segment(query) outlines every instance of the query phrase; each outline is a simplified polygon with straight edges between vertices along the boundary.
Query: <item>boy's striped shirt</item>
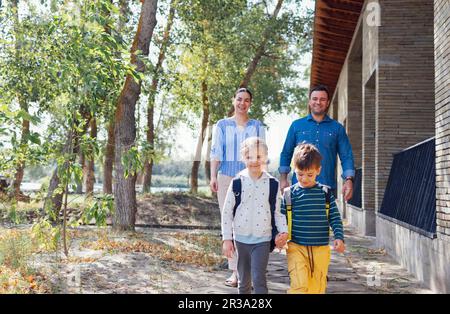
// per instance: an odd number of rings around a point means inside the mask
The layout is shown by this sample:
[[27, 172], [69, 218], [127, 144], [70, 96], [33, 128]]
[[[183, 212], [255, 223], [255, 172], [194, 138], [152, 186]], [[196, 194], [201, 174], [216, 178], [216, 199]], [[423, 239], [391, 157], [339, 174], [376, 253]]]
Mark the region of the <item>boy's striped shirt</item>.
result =
[[[292, 241], [300, 245], [316, 246], [329, 245], [329, 228], [331, 225], [335, 239], [344, 239], [342, 220], [333, 195], [330, 196], [330, 207], [328, 220], [326, 213], [326, 202], [325, 193], [322, 188], [318, 185], [311, 188], [303, 188], [296, 184], [290, 187], [291, 192], [292, 212]], [[286, 215], [286, 205], [283, 197], [281, 209], [282, 214]]]

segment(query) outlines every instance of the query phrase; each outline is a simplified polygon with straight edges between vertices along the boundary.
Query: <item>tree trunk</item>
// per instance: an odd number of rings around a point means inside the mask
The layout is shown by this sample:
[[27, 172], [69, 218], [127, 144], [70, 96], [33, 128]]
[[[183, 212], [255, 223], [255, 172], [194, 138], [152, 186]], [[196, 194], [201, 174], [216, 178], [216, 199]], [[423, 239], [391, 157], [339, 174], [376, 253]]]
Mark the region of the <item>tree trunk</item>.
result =
[[50, 212], [55, 214], [55, 221], [57, 220], [58, 214], [60, 210], [62, 205], [63, 193], [61, 193], [55, 194], [54, 192], [60, 183], [60, 180], [58, 174], [58, 167], [56, 167], [54, 171], [51, 179], [49, 185], [47, 196], [44, 202], [44, 209], [50, 213]]
[[[115, 230], [134, 230], [136, 210], [136, 193], [135, 189], [136, 177], [136, 173], [130, 173], [128, 177], [125, 177], [125, 170], [122, 164], [122, 158], [123, 154], [135, 145], [136, 130], [135, 119], [135, 109], [141, 90], [141, 81], [136, 82], [131, 75], [127, 75], [124, 87], [119, 97], [118, 104], [115, 114], [115, 172], [116, 176], [114, 186], [115, 214], [113, 218], [113, 226]], [[143, 73], [145, 69], [145, 63], [135, 54], [139, 49], [144, 57], [149, 55], [149, 47], [156, 21], [157, 0], [143, 0], [141, 13], [136, 34], [131, 49], [131, 63], [136, 66], [136, 71]]]
[[[12, 183], [14, 193], [14, 197], [16, 200], [20, 200], [24, 198], [21, 192], [20, 187], [23, 180], [25, 165], [25, 160], [20, 160], [18, 165], [16, 169], [16, 172], [13, 184]], [[30, 133], [30, 121], [23, 118], [22, 123], [22, 131], [20, 145], [22, 148], [26, 146], [28, 142], [28, 138]], [[22, 110], [28, 113], [28, 106], [27, 102], [19, 97], [20, 106]]]
[[162, 70], [162, 66], [169, 43], [170, 33], [173, 23], [175, 13], [174, 0], [171, 0], [167, 24], [163, 36], [159, 54], [157, 63], [154, 69], [152, 83], [149, 96], [147, 115], [147, 131], [146, 138], [151, 150], [151, 154], [145, 162], [144, 167], [143, 190], [144, 193], [150, 193], [152, 175], [155, 133], [154, 132], [155, 128], [154, 123], [154, 110], [155, 100], [159, 82], [159, 80]]
[[[107, 132], [107, 142], [105, 150], [105, 155], [103, 171], [103, 194], [113, 194], [113, 170], [114, 166], [115, 144], [115, 121], [113, 115], [109, 120]], [[126, 24], [129, 20], [130, 10], [128, 6], [128, 0], [119, 0], [119, 9], [120, 11], [118, 23], [118, 33], [122, 34], [124, 32]], [[104, 30], [110, 35], [111, 31], [109, 28]], [[117, 54], [120, 59], [120, 53], [117, 53]]]
[[[268, 25], [264, 32], [262, 41], [258, 47], [254, 56], [252, 60], [249, 64], [246, 71], [245, 75], [240, 84], [240, 87], [248, 87], [250, 82], [251, 78], [256, 70], [258, 64], [260, 60], [264, 54], [266, 47], [268, 41], [272, 35], [273, 31], [272, 22], [276, 20], [279, 13], [284, 0], [278, 0], [276, 7], [271, 17]], [[234, 112], [234, 107], [231, 107], [228, 113], [228, 116], [232, 116]]]
[[197, 144], [196, 152], [191, 170], [191, 174], [190, 178], [191, 182], [191, 193], [198, 193], [198, 173], [201, 160], [201, 154], [204, 141], [205, 137], [206, 130], [209, 118], [209, 103], [207, 93], [207, 85], [206, 81], [202, 81], [202, 106], [203, 110], [202, 117], [201, 130]]
[[208, 130], [207, 147], [205, 165], [205, 172], [206, 182], [208, 186], [210, 183], [211, 178], [210, 159], [210, 154], [212, 142], [212, 128], [211, 121], [209, 121], [207, 129]]
[[[79, 160], [79, 164], [81, 165], [82, 169], [82, 174], [83, 174], [81, 182], [77, 182], [76, 194], [83, 194], [83, 185], [85, 185], [86, 178], [87, 174], [87, 169], [85, 152], [81, 149], [80, 145], [75, 145], [73, 153], [78, 154]], [[91, 116], [89, 112], [88, 113], [85, 106], [81, 106], [80, 110], [79, 110], [83, 118], [84, 122], [81, 134], [79, 134], [77, 138], [81, 138], [82, 137], [86, 134], [91, 120]]]
[[[63, 191], [55, 194], [55, 190], [56, 190], [60, 184], [60, 179], [58, 175], [59, 167], [57, 166], [54, 171], [51, 179], [49, 185], [47, 196], [44, 202], [44, 209], [50, 213], [54, 213], [54, 217], [57, 221], [59, 213], [61, 209], [63, 198]], [[68, 133], [68, 137], [63, 149], [62, 153], [65, 157], [73, 153], [74, 146], [77, 146], [78, 139], [76, 136], [74, 140], [74, 130], [70, 130]], [[66, 171], [69, 166], [70, 160], [66, 160], [62, 166], [62, 172]], [[75, 145], [71, 145], [73, 141], [75, 141]]]
[[[91, 159], [87, 160], [86, 167], [86, 195], [87, 199], [92, 197], [94, 192], [95, 176], [95, 154], [96, 153], [92, 152], [91, 157]], [[97, 137], [97, 125], [95, 117], [93, 117], [90, 121], [90, 137], [95, 141]]]
[[81, 181], [76, 183], [77, 187], [76, 186], [76, 191], [75, 193], [80, 195], [83, 194], [83, 189], [84, 181], [86, 170], [86, 163], [85, 156], [84, 152], [80, 149], [78, 149], [78, 153], [79, 163], [80, 164], [82, 168], [83, 178]]
[[106, 147], [105, 152], [104, 169], [103, 178], [103, 194], [113, 194], [112, 184], [112, 180], [113, 176], [112, 177], [114, 159], [115, 149], [115, 141], [114, 128], [115, 124], [112, 118], [108, 125], [108, 135]]
[[[13, 196], [17, 201], [21, 199], [21, 192], [20, 187], [23, 179], [25, 166], [25, 160], [19, 160], [16, 170], [14, 181], [12, 183], [13, 191]], [[15, 42], [15, 55], [17, 62], [19, 62], [21, 50], [20, 38], [17, 38], [18, 28], [19, 24], [18, 5], [19, 0], [12, 0], [11, 4], [14, 15], [14, 32], [16, 37]], [[23, 118], [22, 123], [22, 129], [20, 145], [21, 148], [25, 148], [28, 144], [28, 139], [30, 131], [30, 123], [28, 119]], [[21, 110], [22, 110], [28, 113], [28, 105], [27, 100], [22, 97], [20, 91], [18, 91], [18, 99]]]

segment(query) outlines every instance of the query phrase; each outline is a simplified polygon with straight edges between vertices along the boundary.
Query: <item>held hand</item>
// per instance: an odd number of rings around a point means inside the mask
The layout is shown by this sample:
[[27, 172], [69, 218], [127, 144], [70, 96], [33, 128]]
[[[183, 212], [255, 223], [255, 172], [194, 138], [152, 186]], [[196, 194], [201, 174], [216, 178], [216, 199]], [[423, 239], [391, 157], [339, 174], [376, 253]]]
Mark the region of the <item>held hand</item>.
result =
[[218, 189], [218, 184], [217, 177], [211, 177], [210, 184], [210, 188], [212, 192], [217, 193]]
[[288, 235], [287, 233], [280, 233], [276, 236], [275, 241], [276, 246], [278, 249], [282, 249], [285, 246], [287, 241]]
[[283, 194], [284, 189], [287, 187], [289, 187], [289, 183], [287, 178], [281, 178], [280, 181], [280, 189]]
[[339, 253], [343, 253], [345, 250], [345, 245], [343, 241], [339, 239], [335, 240], [334, 241], [334, 250]]
[[222, 253], [228, 258], [232, 258], [234, 254], [234, 248], [233, 241], [231, 240], [224, 240], [223, 243]]
[[345, 201], [349, 201], [352, 197], [353, 193], [353, 182], [350, 180], [346, 180], [344, 183], [342, 191], [343, 196]]

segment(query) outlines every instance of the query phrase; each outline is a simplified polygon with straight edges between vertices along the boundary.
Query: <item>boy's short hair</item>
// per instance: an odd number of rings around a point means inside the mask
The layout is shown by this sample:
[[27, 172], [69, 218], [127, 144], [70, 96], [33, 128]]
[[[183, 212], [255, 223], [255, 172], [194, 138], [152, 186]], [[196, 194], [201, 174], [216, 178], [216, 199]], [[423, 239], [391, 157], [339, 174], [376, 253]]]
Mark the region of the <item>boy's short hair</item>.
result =
[[296, 169], [304, 170], [314, 168], [320, 168], [321, 164], [322, 157], [318, 149], [312, 144], [307, 144], [303, 143], [298, 145], [297, 146], [294, 151], [293, 158], [294, 164]]
[[249, 137], [242, 142], [240, 152], [242, 157], [243, 157], [250, 152], [256, 154], [254, 155], [260, 154], [264, 154], [264, 158], [268, 156], [268, 147], [264, 140], [258, 137]]

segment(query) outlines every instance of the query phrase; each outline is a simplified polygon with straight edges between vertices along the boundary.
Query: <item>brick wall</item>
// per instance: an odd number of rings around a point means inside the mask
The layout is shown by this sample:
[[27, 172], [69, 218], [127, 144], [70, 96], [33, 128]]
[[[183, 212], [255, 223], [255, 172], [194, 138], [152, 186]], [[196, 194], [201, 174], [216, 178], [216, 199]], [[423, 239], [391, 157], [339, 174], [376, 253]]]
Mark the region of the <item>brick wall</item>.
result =
[[435, 74], [436, 128], [436, 188], [437, 230], [438, 236], [443, 239], [450, 241], [450, 56], [450, 42], [449, 38], [450, 28], [450, 2], [447, 0], [434, 0], [435, 17], [434, 22], [435, 37], [434, 35], [435, 49], [435, 65], [436, 69]]
[[376, 115], [376, 146], [375, 165], [376, 179], [375, 186], [376, 192], [375, 207], [378, 212], [382, 201], [392, 162], [392, 154], [435, 135], [434, 119], [435, 115], [435, 103], [434, 86], [434, 45], [433, 0], [380, 0], [381, 10], [381, 25], [378, 29], [378, 77]]

